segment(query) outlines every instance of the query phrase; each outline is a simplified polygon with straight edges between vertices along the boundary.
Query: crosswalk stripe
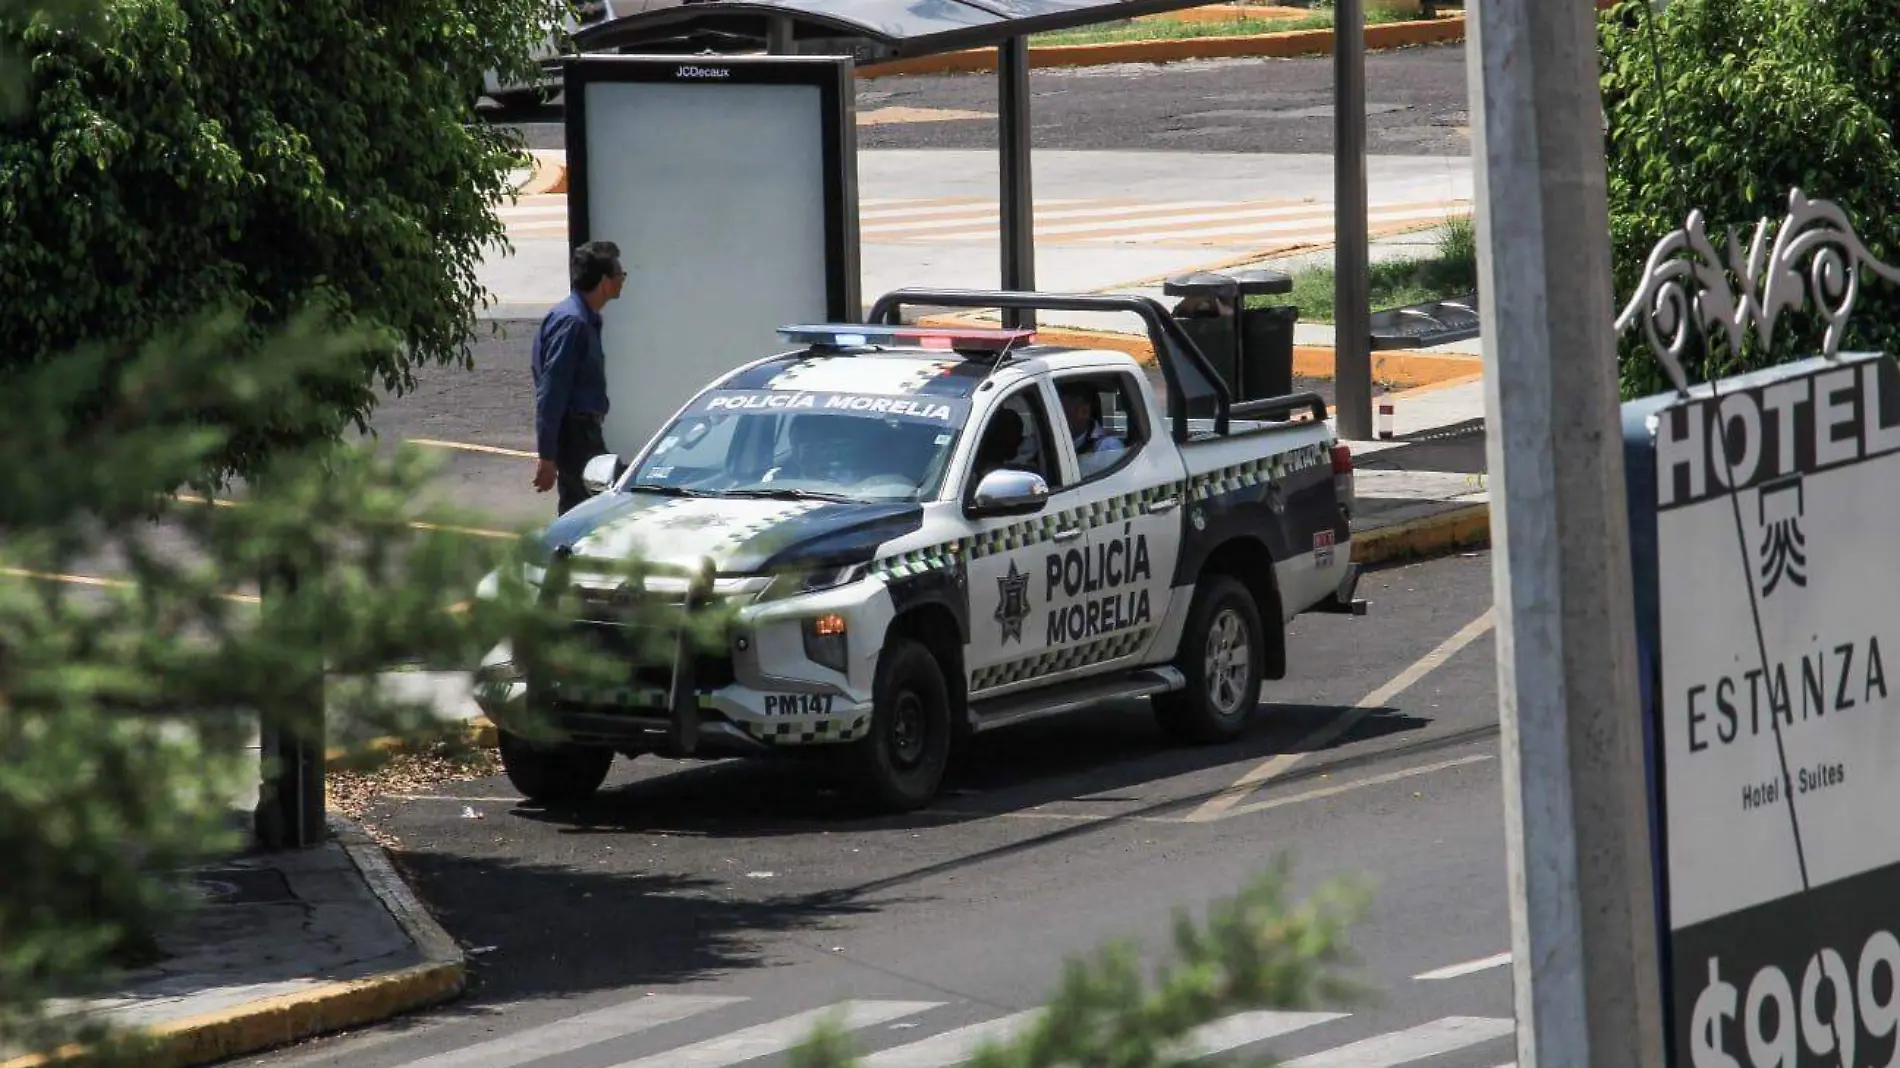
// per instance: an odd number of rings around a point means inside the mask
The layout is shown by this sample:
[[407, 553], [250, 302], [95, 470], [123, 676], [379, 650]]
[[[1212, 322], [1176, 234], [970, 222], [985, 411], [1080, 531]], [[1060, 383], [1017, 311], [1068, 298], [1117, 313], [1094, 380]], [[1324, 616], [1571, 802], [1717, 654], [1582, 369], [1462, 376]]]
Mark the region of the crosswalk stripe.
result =
[[1193, 1058], [1206, 1058], [1251, 1044], [1347, 1017], [1347, 1013], [1253, 1011], [1236, 1014], [1202, 1026], [1189, 1033], [1185, 1044]]
[[1282, 1062], [1279, 1068], [1387, 1068], [1450, 1052], [1514, 1033], [1515, 1023], [1510, 1019], [1452, 1016], [1405, 1030], [1383, 1034], [1318, 1053]]
[[[1092, 205], [1082, 208], [1048, 210], [1036, 209], [1034, 222], [1036, 231], [1061, 232], [1079, 227], [1086, 228], [1095, 225], [1095, 220], [1128, 218], [1135, 225], [1153, 221], [1139, 217], [1188, 218], [1220, 218], [1220, 215], [1194, 214], [1235, 206], [1221, 201], [1193, 201], [1156, 204], [1129, 203], [1112, 206]], [[998, 218], [996, 211], [955, 219], [914, 222], [907, 216], [879, 220], [880, 224], [861, 227], [864, 233], [947, 231], [936, 236], [948, 236], [965, 231], [993, 230]], [[1083, 223], [1064, 225], [1062, 221], [1072, 219], [1087, 220]]]
[[1031, 1025], [1042, 1010], [1037, 1008], [963, 1027], [905, 1045], [880, 1051], [860, 1058], [861, 1068], [946, 1068], [964, 1063], [986, 1039], [1007, 1041]]
[[889, 1001], [851, 1001], [825, 1008], [812, 1010], [615, 1066], [622, 1068], [721, 1068], [744, 1061], [787, 1051], [804, 1041], [816, 1023], [842, 1010], [844, 1027], [855, 1030], [939, 1007], [939, 1002]]
[[403, 1068], [513, 1068], [543, 1058], [650, 1029], [720, 1007], [744, 1001], [742, 997], [657, 995], [570, 1017], [477, 1045], [434, 1055], [406, 1064]]

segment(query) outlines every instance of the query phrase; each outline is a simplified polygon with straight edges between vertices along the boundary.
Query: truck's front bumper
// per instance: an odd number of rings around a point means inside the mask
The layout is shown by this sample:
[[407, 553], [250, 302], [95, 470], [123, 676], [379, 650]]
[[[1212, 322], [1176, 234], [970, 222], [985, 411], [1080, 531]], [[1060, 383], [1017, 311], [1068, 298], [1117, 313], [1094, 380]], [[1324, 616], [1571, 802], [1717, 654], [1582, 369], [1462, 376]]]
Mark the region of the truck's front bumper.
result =
[[[803, 615], [844, 612], [855, 635], [877, 634], [881, 607], [860, 585], [855, 597], [845, 592], [752, 614], [726, 636], [724, 648], [695, 647], [682, 637], [672, 640], [670, 662], [628, 654], [617, 623], [576, 620], [577, 632], [595, 637], [609, 655], [623, 655], [626, 666], [622, 681], [605, 687], [531, 680], [504, 645], [492, 650], [477, 673], [475, 699], [482, 712], [501, 729], [531, 735], [550, 728], [565, 741], [673, 756], [752, 755], [780, 749], [852, 742], [869, 731], [872, 708], [869, 682], [876, 656], [864, 659], [861, 645], [847, 671], [836, 671], [807, 659], [797, 634]], [[696, 596], [674, 607], [689, 612]]]

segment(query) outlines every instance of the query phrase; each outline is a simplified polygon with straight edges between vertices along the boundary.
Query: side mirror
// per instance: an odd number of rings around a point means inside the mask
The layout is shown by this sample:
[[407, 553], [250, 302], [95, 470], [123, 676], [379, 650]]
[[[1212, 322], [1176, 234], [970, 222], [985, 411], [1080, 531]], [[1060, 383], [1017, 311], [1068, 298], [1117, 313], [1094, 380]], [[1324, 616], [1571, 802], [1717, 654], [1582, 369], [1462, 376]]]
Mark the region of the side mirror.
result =
[[595, 455], [588, 461], [583, 470], [582, 479], [586, 488], [590, 493], [597, 494], [602, 492], [612, 485], [622, 471], [619, 457], [614, 453]]
[[1038, 473], [999, 469], [990, 472], [981, 479], [972, 496], [968, 514], [973, 517], [1020, 515], [1036, 513], [1044, 507], [1050, 491], [1046, 480]]

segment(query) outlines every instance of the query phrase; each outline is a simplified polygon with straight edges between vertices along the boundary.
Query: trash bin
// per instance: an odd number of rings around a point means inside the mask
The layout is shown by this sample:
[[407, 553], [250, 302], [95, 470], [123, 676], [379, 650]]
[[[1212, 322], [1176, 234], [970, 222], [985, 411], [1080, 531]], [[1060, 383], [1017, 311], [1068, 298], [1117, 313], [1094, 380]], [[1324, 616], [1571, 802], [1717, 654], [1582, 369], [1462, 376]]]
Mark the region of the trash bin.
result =
[[1164, 295], [1184, 298], [1171, 309], [1171, 314], [1184, 332], [1208, 360], [1230, 392], [1235, 392], [1239, 365], [1238, 338], [1233, 314], [1239, 293], [1237, 282], [1229, 276], [1213, 272], [1198, 272], [1165, 280]]
[[1291, 293], [1293, 279], [1283, 271], [1255, 269], [1230, 273], [1201, 272], [1166, 280], [1164, 294], [1185, 297], [1172, 311], [1183, 330], [1204, 353], [1237, 401], [1284, 395], [1292, 391], [1292, 345], [1297, 309], [1289, 305], [1246, 309], [1243, 303], [1251, 296]]

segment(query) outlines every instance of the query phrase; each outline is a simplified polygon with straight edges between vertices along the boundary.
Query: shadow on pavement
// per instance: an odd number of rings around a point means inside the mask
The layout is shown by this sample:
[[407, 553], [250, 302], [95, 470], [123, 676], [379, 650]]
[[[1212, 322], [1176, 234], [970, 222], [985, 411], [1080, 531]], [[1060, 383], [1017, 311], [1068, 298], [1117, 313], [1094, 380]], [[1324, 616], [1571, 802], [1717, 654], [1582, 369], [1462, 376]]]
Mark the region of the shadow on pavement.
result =
[[[973, 738], [946, 778], [939, 801], [925, 810], [903, 815], [867, 815], [823, 764], [736, 760], [705, 764], [639, 758], [635, 779], [607, 787], [584, 804], [557, 807], [522, 804], [509, 811], [512, 817], [552, 825], [569, 835], [621, 835], [655, 833], [689, 837], [751, 839], [804, 835], [825, 830], [872, 831], [918, 830], [970, 822], [1062, 802], [1098, 806], [1136, 805], [1141, 816], [1166, 815], [1198, 805], [1227, 786], [1233, 776], [1224, 774], [1163, 792], [1151, 786], [1231, 766], [1235, 775], [1263, 760], [1299, 749], [1306, 739], [1348, 711], [1337, 706], [1262, 703], [1252, 732], [1234, 744], [1201, 746], [1174, 743], [1156, 726], [1146, 700], [1108, 703], [1077, 715], [1032, 722], [981, 734]], [[1387, 709], [1376, 709], [1323, 749], [1423, 730], [1435, 721]]]
[[602, 872], [560, 864], [532, 863], [422, 849], [393, 852], [406, 880], [417, 889], [438, 921], [469, 951], [469, 1007], [480, 1014], [482, 1002], [530, 996], [562, 996], [648, 985], [667, 986], [724, 977], [734, 972], [768, 966], [761, 947], [787, 934], [823, 932], [830, 922], [875, 911], [873, 907], [843, 902], [745, 900], [720, 893], [721, 880], [679, 874]]

